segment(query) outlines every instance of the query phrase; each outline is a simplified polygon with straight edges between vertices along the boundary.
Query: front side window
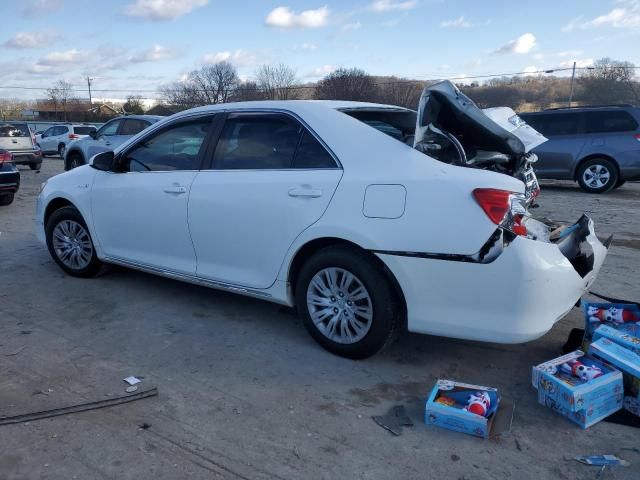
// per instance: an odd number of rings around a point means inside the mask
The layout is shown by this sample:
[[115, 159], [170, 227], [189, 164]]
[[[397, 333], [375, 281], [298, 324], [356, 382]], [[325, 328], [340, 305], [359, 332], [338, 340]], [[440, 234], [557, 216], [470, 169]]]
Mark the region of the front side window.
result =
[[132, 136], [139, 133], [150, 125], [147, 121], [142, 120], [138, 119], [125, 119], [119, 134], [122, 135], [128, 135]]
[[199, 154], [211, 124], [211, 117], [206, 117], [169, 126], [137, 143], [132, 149], [127, 152], [124, 159], [121, 163], [122, 170], [131, 172], [136, 171], [165, 171], [188, 170], [198, 170], [200, 166], [199, 159]]
[[232, 115], [227, 119], [219, 139], [214, 156], [214, 168], [219, 169], [284, 169], [291, 168], [293, 157], [299, 141], [302, 127], [298, 124], [284, 115], [276, 114], [257, 114], [255, 115]]
[[602, 133], [623, 132], [634, 131], [638, 128], [638, 124], [629, 113], [622, 111], [591, 111], [585, 113], [586, 126], [585, 127], [586, 133]]
[[121, 120], [115, 120], [110, 122], [109, 122], [99, 129], [96, 136], [112, 136], [116, 135], [121, 122]]

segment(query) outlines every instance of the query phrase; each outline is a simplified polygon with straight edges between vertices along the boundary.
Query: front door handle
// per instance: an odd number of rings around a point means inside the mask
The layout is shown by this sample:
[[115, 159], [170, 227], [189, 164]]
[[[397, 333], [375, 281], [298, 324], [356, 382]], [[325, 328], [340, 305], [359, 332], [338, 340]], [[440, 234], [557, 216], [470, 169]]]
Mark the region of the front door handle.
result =
[[318, 189], [306, 188], [294, 188], [288, 191], [288, 195], [291, 197], [306, 197], [317, 198], [322, 196], [322, 190]]
[[179, 186], [175, 185], [173, 186], [164, 188], [164, 192], [169, 194], [173, 194], [177, 195], [184, 194], [187, 192], [187, 188], [183, 186]]

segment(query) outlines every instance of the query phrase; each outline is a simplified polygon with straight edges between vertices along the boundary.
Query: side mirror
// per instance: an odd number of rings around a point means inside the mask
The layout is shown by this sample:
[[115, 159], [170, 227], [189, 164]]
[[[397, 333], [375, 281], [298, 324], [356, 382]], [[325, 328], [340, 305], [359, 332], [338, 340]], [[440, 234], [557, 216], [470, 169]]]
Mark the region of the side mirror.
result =
[[89, 132], [89, 136], [93, 139], [97, 139], [97, 132], [96, 130], [92, 130]]
[[101, 171], [110, 171], [114, 168], [115, 155], [113, 151], [107, 151], [96, 154], [90, 160], [89, 164], [94, 168]]

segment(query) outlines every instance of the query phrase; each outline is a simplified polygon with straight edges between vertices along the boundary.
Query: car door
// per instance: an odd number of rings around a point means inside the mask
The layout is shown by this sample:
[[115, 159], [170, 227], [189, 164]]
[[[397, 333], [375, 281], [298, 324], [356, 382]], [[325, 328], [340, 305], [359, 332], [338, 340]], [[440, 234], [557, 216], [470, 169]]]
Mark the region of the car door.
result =
[[576, 160], [579, 158], [585, 143], [585, 138], [583, 132], [583, 118], [581, 112], [565, 112], [561, 113], [549, 113], [525, 116], [525, 120], [549, 140], [533, 150], [538, 157], [538, 161], [534, 165], [534, 169], [537, 175], [542, 178], [563, 179], [572, 179]]
[[50, 127], [42, 134], [40, 142], [40, 147], [43, 152], [48, 152], [52, 150], [50, 146], [52, 143], [52, 138], [55, 133], [57, 127]]
[[137, 266], [148, 267], [179, 274], [194, 275], [196, 268], [195, 255], [187, 222], [187, 210], [190, 188], [200, 166], [203, 146], [208, 134], [212, 117], [208, 115], [177, 121], [147, 135], [117, 155], [115, 172], [97, 172], [92, 189], [92, 215], [96, 236], [106, 256], [113, 261]]
[[322, 216], [342, 176], [342, 171], [334, 157], [314, 134], [294, 118], [284, 113], [244, 112], [229, 114], [220, 130], [218, 141], [208, 154], [212, 157], [211, 168], [199, 172], [192, 186], [188, 212], [190, 229], [197, 256], [197, 275], [206, 279], [250, 288], [263, 289], [273, 284], [288, 249], [298, 235]]

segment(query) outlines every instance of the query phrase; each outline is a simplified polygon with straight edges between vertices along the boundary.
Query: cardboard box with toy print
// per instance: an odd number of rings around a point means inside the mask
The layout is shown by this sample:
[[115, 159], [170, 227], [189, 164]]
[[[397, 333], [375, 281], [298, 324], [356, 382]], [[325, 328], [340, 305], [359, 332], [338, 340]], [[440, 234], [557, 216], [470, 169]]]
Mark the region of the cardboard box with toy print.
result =
[[599, 326], [593, 333], [593, 340], [594, 342], [602, 338], [606, 338], [611, 341], [621, 346], [638, 355], [640, 355], [640, 324], [629, 324], [615, 327], [604, 325]]
[[537, 389], [539, 403], [566, 417], [583, 428], [587, 428], [622, 408], [623, 398], [623, 389], [622, 374], [604, 362], [586, 354], [579, 350], [536, 366], [532, 370], [532, 385]]
[[[634, 414], [640, 416], [640, 410], [638, 407], [640, 404], [640, 355], [632, 351], [605, 337], [601, 337], [590, 344], [589, 353], [594, 357], [604, 361], [622, 372], [624, 389], [624, 408]], [[594, 338], [598, 336], [598, 332], [605, 327], [600, 327], [595, 333]]]
[[484, 438], [492, 437], [510, 429], [513, 415], [514, 406], [512, 402], [501, 397], [496, 388], [461, 383], [450, 380], [438, 380], [427, 399], [425, 407], [425, 424], [431, 425]]
[[585, 323], [585, 330], [583, 347], [586, 352], [589, 344], [593, 339], [593, 335], [596, 329], [601, 326], [607, 326], [619, 330], [624, 331], [628, 334], [636, 336], [640, 336], [640, 309], [638, 305], [634, 304], [612, 303], [593, 303], [582, 301], [581, 305], [584, 313]]

